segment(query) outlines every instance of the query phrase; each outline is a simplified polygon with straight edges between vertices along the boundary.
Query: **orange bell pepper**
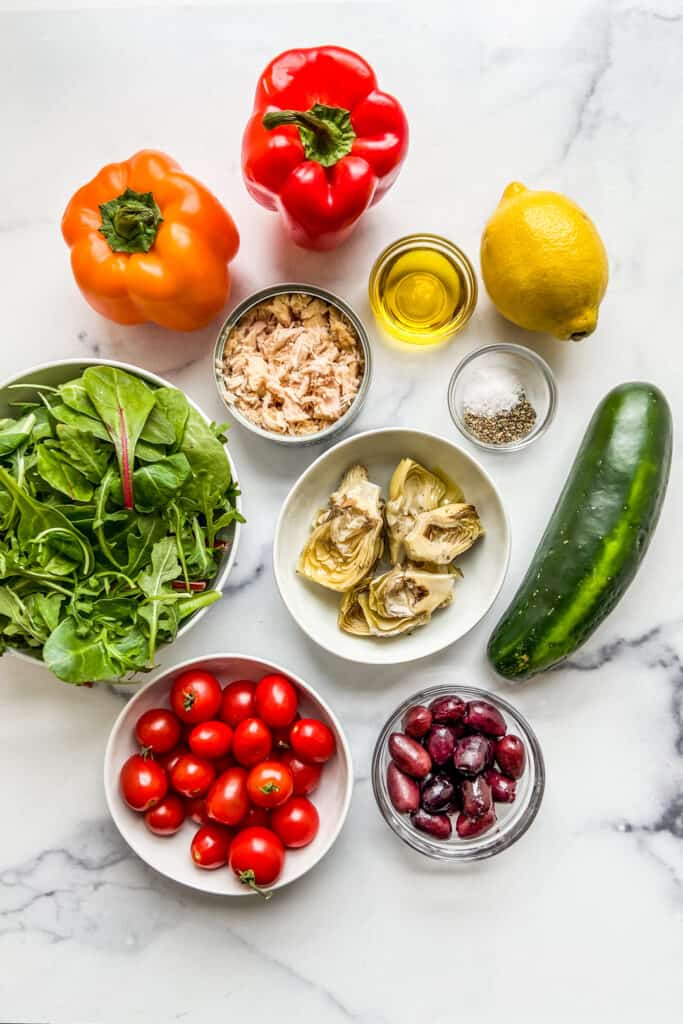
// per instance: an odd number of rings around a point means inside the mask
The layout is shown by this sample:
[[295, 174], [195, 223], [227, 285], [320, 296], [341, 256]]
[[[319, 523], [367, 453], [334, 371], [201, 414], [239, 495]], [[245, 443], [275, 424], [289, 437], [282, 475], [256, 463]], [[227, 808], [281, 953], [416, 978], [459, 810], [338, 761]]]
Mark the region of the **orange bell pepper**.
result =
[[230, 285], [228, 266], [239, 248], [239, 235], [234, 221], [215, 197], [164, 153], [144, 149], [125, 162], [106, 165], [92, 180], [77, 191], [66, 208], [62, 221], [62, 234], [71, 251], [71, 264], [76, 282], [88, 303], [104, 317], [121, 324], [136, 324], [150, 321], [174, 330], [190, 331], [207, 325], [227, 301]]

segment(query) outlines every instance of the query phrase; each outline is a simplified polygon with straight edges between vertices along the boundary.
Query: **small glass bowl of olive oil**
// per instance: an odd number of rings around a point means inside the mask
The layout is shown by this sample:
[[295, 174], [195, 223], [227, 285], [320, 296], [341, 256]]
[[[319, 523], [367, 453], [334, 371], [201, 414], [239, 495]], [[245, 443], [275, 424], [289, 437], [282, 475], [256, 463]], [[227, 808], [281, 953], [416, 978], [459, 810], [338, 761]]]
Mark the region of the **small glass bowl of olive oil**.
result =
[[469, 321], [477, 302], [477, 284], [473, 268], [467, 256], [454, 244], [440, 236], [429, 234], [415, 234], [400, 239], [388, 246], [378, 257], [371, 271], [369, 282], [370, 305], [377, 320], [388, 333], [405, 342], [421, 345], [436, 344], [459, 332]]

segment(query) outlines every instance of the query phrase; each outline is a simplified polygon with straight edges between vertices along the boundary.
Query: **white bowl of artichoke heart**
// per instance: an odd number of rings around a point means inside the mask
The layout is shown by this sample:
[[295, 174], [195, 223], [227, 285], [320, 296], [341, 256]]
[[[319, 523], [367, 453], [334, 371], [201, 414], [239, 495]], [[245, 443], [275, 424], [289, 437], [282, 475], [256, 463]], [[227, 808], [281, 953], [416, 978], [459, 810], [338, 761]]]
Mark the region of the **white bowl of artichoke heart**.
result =
[[281, 596], [298, 625], [324, 649], [340, 657], [364, 664], [394, 664], [412, 661], [440, 651], [469, 632], [489, 610], [504, 583], [510, 555], [510, 528], [501, 497], [490, 476], [470, 454], [439, 435], [414, 430], [389, 428], [366, 432], [344, 440], [319, 457], [300, 477], [285, 500], [277, 524], [273, 555], [275, 577]]

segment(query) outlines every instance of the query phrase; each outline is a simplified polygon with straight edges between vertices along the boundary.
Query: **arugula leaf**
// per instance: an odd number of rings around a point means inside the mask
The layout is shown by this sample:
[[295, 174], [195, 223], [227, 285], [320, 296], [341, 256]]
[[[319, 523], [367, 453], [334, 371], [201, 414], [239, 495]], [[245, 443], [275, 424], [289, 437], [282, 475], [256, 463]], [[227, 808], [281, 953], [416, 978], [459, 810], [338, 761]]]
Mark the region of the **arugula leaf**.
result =
[[160, 608], [158, 598], [162, 597], [164, 584], [168, 583], [178, 577], [180, 573], [180, 565], [178, 561], [174, 539], [170, 537], [166, 537], [155, 544], [152, 550], [151, 565], [149, 570], [140, 574], [137, 581], [140, 588], [147, 597], [153, 599], [147, 607], [145, 614], [148, 618], [149, 635], [148, 640], [149, 662], [152, 665], [156, 645]]
[[134, 464], [135, 447], [154, 404], [154, 394], [142, 380], [110, 366], [92, 366], [83, 373], [83, 382], [90, 398], [105, 426], [114, 446], [118, 460], [125, 507], [131, 509], [134, 505], [133, 484], [132, 480]]
[[10, 419], [4, 420], [0, 429], [0, 457], [4, 456], [12, 452], [19, 446], [27, 441], [33, 431], [36, 421], [35, 413], [30, 413], [17, 421]]
[[37, 470], [43, 480], [53, 489], [65, 494], [75, 501], [86, 502], [92, 498], [94, 491], [93, 485], [76, 469], [60, 458], [56, 451], [48, 447], [46, 443], [42, 443], [37, 448]]

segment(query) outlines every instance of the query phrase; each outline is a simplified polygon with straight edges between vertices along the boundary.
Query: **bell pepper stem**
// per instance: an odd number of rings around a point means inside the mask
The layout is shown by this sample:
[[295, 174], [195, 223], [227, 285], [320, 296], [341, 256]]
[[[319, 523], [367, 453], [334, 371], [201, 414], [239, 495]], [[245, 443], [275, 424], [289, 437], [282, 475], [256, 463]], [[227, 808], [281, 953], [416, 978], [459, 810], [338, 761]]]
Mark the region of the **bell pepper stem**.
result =
[[102, 224], [99, 230], [104, 236], [112, 251], [129, 253], [148, 252], [154, 243], [159, 227], [163, 220], [161, 213], [152, 193], [139, 193], [127, 188], [122, 194], [106, 203], [100, 205]]
[[293, 125], [297, 127], [306, 158], [327, 167], [332, 166], [351, 152], [356, 135], [351, 123], [350, 111], [343, 108], [314, 104], [308, 111], [286, 110], [276, 110], [267, 112], [262, 119], [263, 126], [269, 131], [284, 126]]

